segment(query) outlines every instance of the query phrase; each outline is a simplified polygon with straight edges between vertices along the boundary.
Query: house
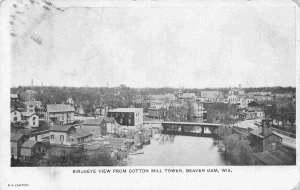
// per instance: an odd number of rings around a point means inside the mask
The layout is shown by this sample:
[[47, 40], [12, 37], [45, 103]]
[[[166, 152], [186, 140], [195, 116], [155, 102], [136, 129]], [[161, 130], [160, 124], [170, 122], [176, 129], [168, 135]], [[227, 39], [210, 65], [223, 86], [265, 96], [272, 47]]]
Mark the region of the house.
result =
[[21, 147], [21, 159], [28, 160], [26, 159], [30, 159], [36, 156], [43, 155], [45, 154], [46, 147], [45, 146], [42, 142], [36, 141], [27, 140], [27, 141], [22, 144]]
[[163, 100], [151, 100], [150, 103], [150, 108], [156, 108], [160, 109], [161, 108], [168, 109], [170, 105], [171, 104], [167, 103]]
[[110, 110], [107, 115], [109, 117], [113, 117], [116, 121], [118, 123], [121, 125], [126, 126], [142, 126], [143, 124], [143, 108], [116, 108], [118, 109]]
[[99, 117], [96, 119], [85, 119], [81, 126], [83, 130], [84, 130], [92, 134], [92, 138], [98, 138], [98, 137], [106, 135], [108, 132], [109, 130], [109, 133], [113, 133], [115, 131], [113, 125], [115, 122], [114, 118], [104, 117]]
[[74, 122], [74, 116], [75, 110], [73, 106], [62, 104], [49, 104], [48, 106], [47, 104], [46, 110], [45, 119], [48, 124], [58, 124], [62, 125]]
[[97, 116], [106, 116], [109, 109], [107, 105], [103, 104], [104, 105], [100, 105], [95, 107], [95, 111], [94, 115]]
[[11, 109], [10, 116], [10, 121], [13, 123], [21, 122], [22, 116], [21, 115], [21, 111], [18, 109]]
[[21, 119], [25, 124], [26, 122], [26, 127], [39, 127], [39, 117], [36, 113], [32, 112], [21, 112]]
[[87, 132], [82, 129], [76, 129], [74, 125], [56, 125], [50, 127], [50, 144], [54, 144], [69, 145], [74, 145], [79, 144], [90, 141], [92, 137], [92, 134]]
[[19, 159], [21, 156], [21, 146], [24, 142], [28, 140], [30, 138], [26, 135], [21, 133], [13, 133], [12, 131], [11, 136], [11, 140], [10, 138], [11, 146], [11, 155], [13, 159]]
[[162, 108], [148, 108], [148, 117], [157, 119], [161, 119], [165, 117], [166, 115], [166, 109]]
[[254, 130], [250, 132], [249, 138], [250, 142], [250, 145], [258, 150], [258, 152], [268, 151], [272, 151], [276, 150], [280, 143], [281, 143], [282, 139], [281, 137], [275, 134], [271, 131], [270, 121], [265, 119], [263, 120], [262, 121], [262, 127]]
[[294, 165], [296, 164], [296, 160], [290, 156], [288, 156], [285, 152], [278, 150], [277, 150], [269, 152], [270, 151], [261, 152], [252, 154], [253, 162], [254, 165]]

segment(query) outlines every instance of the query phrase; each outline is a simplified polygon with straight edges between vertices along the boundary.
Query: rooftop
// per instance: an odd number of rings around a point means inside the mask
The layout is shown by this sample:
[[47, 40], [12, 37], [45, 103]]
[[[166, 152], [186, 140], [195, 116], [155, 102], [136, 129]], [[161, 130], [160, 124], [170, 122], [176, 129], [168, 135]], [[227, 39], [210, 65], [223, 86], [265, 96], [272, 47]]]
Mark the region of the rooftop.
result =
[[59, 131], [66, 132], [72, 127], [74, 127], [74, 125], [54, 125], [56, 126], [52, 126], [50, 127], [50, 131]]
[[37, 141], [27, 140], [29, 141], [24, 142], [24, 144], [22, 144], [22, 148], [31, 148], [37, 143], [39, 142]]
[[31, 117], [32, 115], [36, 115], [36, 113], [32, 112], [21, 112], [21, 115], [24, 117]]
[[86, 131], [80, 129], [76, 129], [78, 130], [74, 133], [70, 134], [70, 136], [76, 139], [89, 136], [92, 135], [92, 134]]
[[25, 134], [19, 133], [11, 133], [11, 141], [19, 141], [24, 135]]
[[106, 123], [112, 123], [114, 120], [114, 118], [110, 117], [99, 117], [96, 119], [88, 119], [84, 120], [83, 125], [99, 125], [104, 121]]
[[96, 119], [89, 119], [83, 120], [85, 121], [81, 124], [86, 125], [99, 125], [103, 122], [103, 118], [98, 118]]
[[143, 110], [143, 108], [117, 108], [113, 110], [109, 110], [109, 112], [134, 112]]
[[75, 111], [74, 107], [70, 106], [71, 105], [61, 104], [48, 104], [47, 107], [47, 111], [50, 112], [73, 112]]
[[267, 165], [289, 165], [294, 164], [293, 160], [284, 154], [283, 152], [279, 151], [273, 151], [271, 152], [267, 152], [253, 153], [254, 158], [255, 157], [262, 162]]

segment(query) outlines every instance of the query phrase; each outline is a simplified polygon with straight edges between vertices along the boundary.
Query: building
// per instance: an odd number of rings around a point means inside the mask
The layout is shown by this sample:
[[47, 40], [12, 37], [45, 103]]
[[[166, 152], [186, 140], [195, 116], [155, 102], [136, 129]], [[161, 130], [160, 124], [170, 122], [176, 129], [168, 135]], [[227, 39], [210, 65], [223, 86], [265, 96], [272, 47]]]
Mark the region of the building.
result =
[[296, 164], [296, 160], [287, 155], [286, 153], [279, 150], [274, 150], [276, 151], [267, 151], [263, 152], [255, 153], [252, 154], [253, 162], [254, 165], [294, 165]]
[[168, 103], [163, 100], [150, 100], [150, 108], [158, 108], [158, 109], [162, 108], [164, 109], [168, 109], [170, 105], [170, 103]]
[[34, 112], [37, 110], [35, 109], [40, 109], [41, 107], [41, 102], [39, 101], [29, 101], [25, 102], [25, 103], [27, 111], [28, 112]]
[[281, 137], [273, 133], [271, 130], [270, 122], [267, 120], [262, 120], [262, 127], [254, 130], [250, 132], [249, 141], [250, 139], [250, 146], [254, 147], [258, 152], [271, 151], [277, 150], [277, 148], [281, 142], [282, 141]]
[[165, 118], [166, 114], [166, 109], [162, 108], [148, 108], [148, 117], [157, 119], [161, 119]]
[[10, 138], [11, 146], [11, 155], [13, 159], [19, 159], [21, 156], [21, 146], [24, 142], [28, 140], [30, 138], [26, 135], [21, 133], [11, 133], [11, 140]]
[[21, 112], [21, 115], [22, 119], [21, 119], [25, 124], [26, 122], [26, 127], [39, 127], [39, 116], [34, 112]]
[[45, 119], [48, 124], [57, 124], [62, 125], [74, 122], [74, 116], [75, 110], [73, 106], [62, 104], [49, 104], [48, 106], [47, 104], [46, 110]]
[[103, 104], [104, 105], [100, 105], [95, 107], [95, 111], [94, 115], [97, 116], [106, 116], [108, 112], [109, 108], [107, 105]]
[[214, 102], [218, 101], [224, 97], [224, 96], [223, 92], [217, 91], [201, 91], [201, 98], [202, 98], [206, 99], [204, 100], [210, 102]]
[[240, 97], [238, 95], [230, 94], [228, 96], [228, 102], [232, 104], [236, 104], [240, 103]]
[[109, 117], [113, 117], [116, 121], [119, 124], [125, 126], [142, 126], [143, 124], [143, 108], [116, 108], [118, 109], [110, 110], [107, 115]]
[[84, 120], [84, 121], [81, 126], [83, 130], [88, 132], [92, 134], [92, 138], [97, 138], [103, 136], [104, 136], [108, 133], [114, 133], [118, 130], [113, 126], [115, 123], [115, 122], [114, 118], [104, 117], [99, 117], [96, 119], [90, 119]]
[[90, 141], [92, 138], [92, 134], [87, 132], [82, 129], [76, 129], [74, 125], [56, 125], [50, 127], [50, 144], [72, 145], [74, 145], [79, 144]]
[[13, 123], [21, 122], [22, 116], [21, 115], [21, 111], [20, 111], [17, 109], [11, 109], [10, 116], [10, 121]]
[[28, 160], [26, 159], [31, 159], [37, 156], [44, 155], [46, 150], [45, 146], [42, 142], [36, 141], [27, 140], [27, 141], [22, 144], [21, 147], [21, 159]]
[[193, 114], [194, 119], [199, 122], [203, 122], [204, 120], [204, 112], [207, 112], [204, 110], [203, 103], [199, 102], [194, 102], [193, 104], [192, 102], [193, 110], [194, 113]]

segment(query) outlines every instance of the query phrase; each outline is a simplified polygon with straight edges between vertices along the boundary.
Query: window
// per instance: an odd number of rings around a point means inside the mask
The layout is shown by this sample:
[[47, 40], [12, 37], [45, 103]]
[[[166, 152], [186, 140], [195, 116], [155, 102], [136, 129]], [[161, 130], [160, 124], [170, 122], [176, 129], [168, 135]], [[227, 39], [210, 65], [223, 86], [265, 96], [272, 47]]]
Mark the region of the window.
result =
[[54, 139], [54, 135], [51, 135], [51, 139]]
[[16, 111], [14, 111], [14, 115], [17, 115]]
[[64, 136], [62, 135], [60, 135], [60, 141], [64, 141]]
[[17, 117], [14, 117], [14, 121], [16, 122], [17, 121]]
[[37, 120], [36, 119], [36, 117], [33, 117], [33, 121]]
[[276, 150], [276, 143], [274, 142], [270, 144], [269, 145], [269, 149], [272, 150]]
[[35, 125], [35, 122], [33, 122], [33, 125]]

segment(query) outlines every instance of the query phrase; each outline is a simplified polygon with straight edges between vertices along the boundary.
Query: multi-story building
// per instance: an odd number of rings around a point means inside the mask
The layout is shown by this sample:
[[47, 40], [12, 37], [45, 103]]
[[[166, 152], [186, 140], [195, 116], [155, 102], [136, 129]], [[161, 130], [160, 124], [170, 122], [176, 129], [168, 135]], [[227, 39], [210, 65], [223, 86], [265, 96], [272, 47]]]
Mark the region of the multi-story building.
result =
[[63, 125], [65, 124], [74, 122], [74, 116], [75, 110], [73, 106], [62, 104], [48, 104], [46, 108], [45, 119], [47, 123], [52, 124], [58, 124]]
[[199, 122], [203, 122], [204, 120], [204, 112], [207, 112], [204, 110], [203, 103], [199, 102], [195, 102], [192, 104], [193, 108], [193, 116], [195, 119], [196, 120]]
[[236, 104], [240, 102], [240, 97], [237, 95], [228, 95], [228, 102], [232, 104]]
[[116, 122], [124, 126], [142, 126], [143, 124], [143, 108], [116, 108], [118, 109], [110, 110], [109, 109], [107, 116], [115, 118]]
[[21, 122], [22, 116], [21, 115], [21, 111], [17, 109], [12, 109], [10, 113], [10, 121], [13, 123]]
[[21, 112], [21, 117], [22, 115], [21, 120], [25, 122], [26, 122], [26, 127], [35, 127], [33, 128], [39, 127], [39, 117], [36, 113], [32, 112]]

